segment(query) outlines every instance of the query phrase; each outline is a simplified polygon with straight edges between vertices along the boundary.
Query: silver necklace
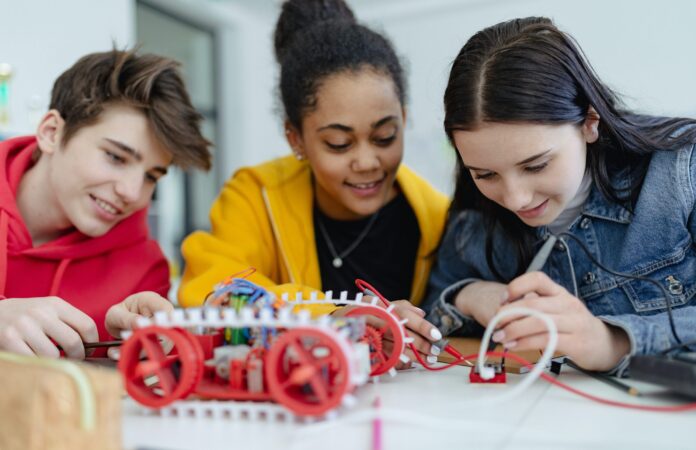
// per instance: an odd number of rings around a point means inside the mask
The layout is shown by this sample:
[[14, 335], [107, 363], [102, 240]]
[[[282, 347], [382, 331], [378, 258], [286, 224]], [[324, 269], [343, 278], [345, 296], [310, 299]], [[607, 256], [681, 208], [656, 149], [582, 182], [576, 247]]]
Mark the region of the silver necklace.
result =
[[343, 259], [353, 251], [367, 235], [375, 222], [379, 213], [379, 209], [370, 219], [366, 226], [357, 238], [345, 249], [339, 254], [336, 250], [330, 238], [319, 213], [317, 216], [317, 222], [322, 235], [326, 242], [332, 257], [332, 265], [337, 269], [343, 266]]

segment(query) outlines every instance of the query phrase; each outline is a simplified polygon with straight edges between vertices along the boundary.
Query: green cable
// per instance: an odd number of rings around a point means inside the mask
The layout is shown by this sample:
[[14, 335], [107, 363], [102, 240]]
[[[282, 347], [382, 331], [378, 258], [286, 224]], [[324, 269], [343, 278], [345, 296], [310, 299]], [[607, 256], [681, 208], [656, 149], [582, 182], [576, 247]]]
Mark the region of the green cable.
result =
[[[236, 327], [233, 331], [233, 344], [237, 345], [243, 343], [243, 338], [241, 334], [241, 329]], [[233, 298], [235, 311], [238, 313], [240, 312], [244, 303], [243, 299], [239, 296], [234, 296]]]
[[55, 369], [62, 372], [71, 377], [76, 386], [80, 405], [80, 422], [81, 428], [85, 431], [93, 431], [96, 425], [96, 400], [89, 380], [86, 374], [74, 363], [64, 360], [57, 360], [20, 355], [4, 352], [0, 352], [0, 359], [20, 364], [26, 364]]

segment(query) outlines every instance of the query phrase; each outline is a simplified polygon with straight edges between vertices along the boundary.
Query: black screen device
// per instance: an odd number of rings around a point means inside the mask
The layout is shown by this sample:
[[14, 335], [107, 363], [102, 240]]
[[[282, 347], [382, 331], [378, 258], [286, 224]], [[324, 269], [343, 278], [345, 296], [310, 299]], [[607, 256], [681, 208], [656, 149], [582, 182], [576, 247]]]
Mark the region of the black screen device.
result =
[[631, 357], [629, 365], [629, 371], [631, 378], [640, 381], [647, 382], [663, 386], [672, 391], [692, 397], [696, 399], [696, 352], [680, 352], [669, 355], [638, 355]]

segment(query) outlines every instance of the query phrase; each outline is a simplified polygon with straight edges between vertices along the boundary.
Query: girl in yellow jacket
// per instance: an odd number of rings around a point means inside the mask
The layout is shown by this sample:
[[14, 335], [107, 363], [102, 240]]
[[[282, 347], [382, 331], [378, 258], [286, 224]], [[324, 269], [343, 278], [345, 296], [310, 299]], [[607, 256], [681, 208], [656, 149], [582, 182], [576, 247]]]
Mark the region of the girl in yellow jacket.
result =
[[[287, 292], [325, 290], [357, 292], [353, 280], [364, 277], [389, 299], [410, 299], [416, 306], [422, 299], [434, 254], [442, 231], [449, 200], [412, 171], [401, 165], [403, 146], [405, 83], [401, 65], [390, 43], [384, 37], [357, 23], [344, 1], [289, 0], [284, 5], [275, 32], [275, 53], [281, 69], [280, 91], [285, 112], [285, 133], [294, 155], [239, 170], [225, 185], [211, 210], [212, 232], [195, 231], [182, 245], [186, 268], [178, 298], [183, 306], [200, 305], [216, 283], [234, 273], [252, 267], [257, 270], [248, 279], [275, 292]], [[408, 327], [430, 340], [440, 335], [435, 328], [423, 320], [422, 311], [405, 301], [400, 303], [401, 315], [409, 318]], [[430, 346], [419, 340], [427, 353]]]

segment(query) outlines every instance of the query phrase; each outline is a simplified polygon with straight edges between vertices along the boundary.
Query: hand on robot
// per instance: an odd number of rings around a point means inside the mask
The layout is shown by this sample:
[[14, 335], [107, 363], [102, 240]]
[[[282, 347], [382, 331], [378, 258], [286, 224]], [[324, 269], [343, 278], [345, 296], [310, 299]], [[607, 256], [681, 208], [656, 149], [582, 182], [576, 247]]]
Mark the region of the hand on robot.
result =
[[[406, 330], [406, 335], [414, 339], [413, 343], [415, 347], [424, 357], [429, 358], [431, 362], [434, 362], [441, 349], [431, 344], [443, 338], [441, 332], [432, 324], [425, 319], [425, 312], [407, 300], [397, 300], [390, 303], [395, 306], [393, 312], [401, 319], [408, 319], [404, 326]], [[405, 354], [412, 360], [404, 364], [401, 360], [395, 369], [399, 370], [410, 368], [415, 357], [411, 349], [407, 345]], [[390, 342], [388, 335], [385, 339], [385, 347], [389, 348]]]
[[[137, 327], [137, 321], [139, 317], [152, 317], [156, 311], [170, 311], [174, 309], [173, 305], [165, 298], [154, 292], [149, 291], [145, 291], [131, 295], [121, 302], [112, 306], [107, 312], [105, 320], [105, 326], [108, 333], [115, 337], [120, 338], [123, 331], [127, 330], [131, 330]], [[119, 348], [110, 348], [108, 351], [108, 356], [113, 359], [118, 359], [119, 355]], [[172, 347], [163, 344], [166, 353]]]
[[[441, 349], [435, 347], [431, 344], [443, 338], [439, 330], [429, 322], [425, 320], [425, 312], [407, 300], [398, 300], [390, 302], [394, 307], [392, 312], [400, 319], [408, 319], [404, 326], [407, 335], [414, 339], [413, 343], [416, 349], [425, 357], [430, 357], [435, 358], [439, 354]], [[367, 320], [367, 324], [379, 329], [385, 328], [383, 322], [376, 317], [368, 316]], [[386, 352], [390, 353], [393, 340], [389, 334], [385, 334], [383, 344]], [[346, 306], [334, 312], [333, 315], [341, 316], [346, 314], [354, 307], [350, 306]], [[411, 362], [404, 363], [400, 361], [395, 368], [398, 370], [406, 369], [411, 367]], [[412, 360], [416, 359], [411, 350], [407, 346], [405, 354]]]

